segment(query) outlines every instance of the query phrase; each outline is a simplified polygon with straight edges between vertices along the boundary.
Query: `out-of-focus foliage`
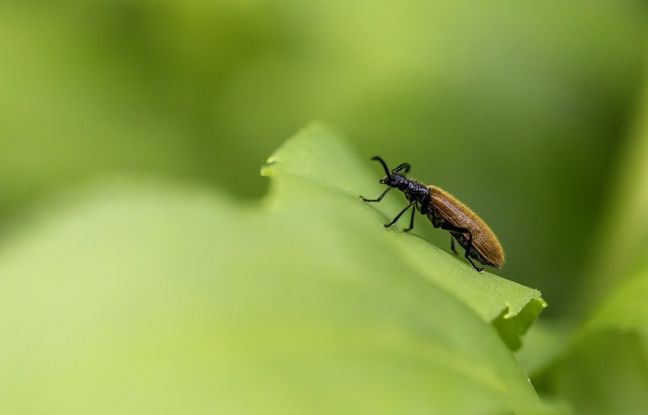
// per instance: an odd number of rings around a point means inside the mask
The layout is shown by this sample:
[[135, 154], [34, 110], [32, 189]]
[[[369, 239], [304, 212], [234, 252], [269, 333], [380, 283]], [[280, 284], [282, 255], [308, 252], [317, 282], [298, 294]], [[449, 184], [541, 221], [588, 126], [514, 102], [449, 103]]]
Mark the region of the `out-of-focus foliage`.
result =
[[646, 125], [648, 106], [645, 102], [635, 137], [629, 141], [615, 189], [613, 202], [609, 207], [609, 215], [600, 235], [600, 245], [595, 257], [590, 284], [582, 289], [579, 299], [589, 306], [591, 315], [568, 342], [563, 333], [548, 333], [535, 339], [530, 336], [531, 347], [521, 353], [522, 366], [528, 369], [532, 367], [537, 375], [537, 383], [545, 394], [569, 403], [577, 414], [609, 415], [622, 414], [648, 414], [648, 311], [648, 129]]
[[527, 374], [535, 381], [542, 377], [547, 368], [553, 364], [565, 351], [571, 343], [575, 329], [570, 325], [550, 320], [540, 320], [524, 335], [524, 347], [516, 353], [516, 357], [520, 365]]
[[[264, 170], [276, 182], [269, 197], [259, 205], [242, 205], [205, 190], [191, 190], [177, 186], [106, 186], [78, 199], [77, 207], [64, 209], [36, 223], [30, 231], [15, 234], [0, 259], [0, 330], [8, 340], [0, 344], [0, 412], [25, 414], [114, 413], [276, 414], [441, 413], [464, 414], [550, 414], [485, 315], [495, 316], [507, 306], [519, 312], [528, 303], [542, 303], [538, 292], [490, 275], [481, 275], [459, 259], [433, 247], [420, 248], [421, 242], [416, 236], [385, 231], [380, 225], [384, 216], [363, 204], [355, 194], [362, 188], [371, 188], [372, 178], [338, 141], [319, 128], [311, 128], [279, 150]], [[427, 257], [430, 272], [420, 269], [402, 251], [412, 249]], [[459, 283], [469, 291], [478, 285], [487, 295], [467, 298], [459, 289]], [[514, 325], [528, 325], [536, 317], [523, 314]], [[441, 274], [456, 282], [439, 284]], [[337, 169], [327, 170], [333, 159]]]
[[615, 174], [614, 185], [610, 190], [610, 197], [605, 206], [605, 215], [598, 233], [598, 240], [593, 249], [593, 257], [588, 274], [591, 276], [583, 286], [583, 296], [580, 300], [586, 305], [591, 306], [607, 296], [606, 292], [613, 288], [625, 279], [631, 276], [648, 261], [648, 82], [643, 88], [644, 94], [632, 134], [631, 139], [627, 142], [619, 159], [619, 169]]
[[[625, 130], [642, 76], [646, 10], [644, 1], [595, 2], [579, 0], [532, 3], [507, 0], [495, 3], [464, 0], [349, 1], [280, 1], [129, 0], [103, 1], [54, 0], [46, 2], [7, 0], [0, 5], [0, 83], [0, 212], [15, 212], [35, 197], [111, 171], [141, 172], [218, 184], [240, 195], [260, 195], [264, 184], [253, 172], [271, 150], [312, 118], [324, 119], [344, 130], [364, 154], [380, 153], [393, 162], [410, 160], [418, 177], [450, 189], [489, 221], [509, 252], [505, 275], [542, 289], [551, 299], [553, 313], [561, 310], [576, 286], [592, 228], [599, 215], [611, 159]], [[442, 236], [427, 235], [437, 242], [446, 241]]]
[[541, 373], [542, 390], [549, 396], [558, 397], [571, 405], [577, 414], [610, 415], [619, 414], [640, 415], [648, 412], [648, 316], [648, 267], [644, 267], [612, 293], [588, 321], [572, 343], [545, 373]]

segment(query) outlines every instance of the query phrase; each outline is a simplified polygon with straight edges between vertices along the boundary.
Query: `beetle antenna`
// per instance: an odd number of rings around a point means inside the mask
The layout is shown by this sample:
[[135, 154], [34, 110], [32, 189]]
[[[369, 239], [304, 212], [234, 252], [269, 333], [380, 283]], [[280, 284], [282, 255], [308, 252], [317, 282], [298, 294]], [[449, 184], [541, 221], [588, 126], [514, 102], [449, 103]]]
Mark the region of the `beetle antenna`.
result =
[[392, 174], [395, 173], [399, 172], [403, 170], [406, 172], [404, 173], [408, 173], [411, 167], [409, 163], [406, 162], [399, 165], [395, 168], [392, 170]]
[[391, 175], [386, 163], [385, 162], [382, 158], [378, 156], [375, 156], [370, 159], [373, 160], [380, 162], [384, 169], [387, 177], [389, 179], [391, 179]]

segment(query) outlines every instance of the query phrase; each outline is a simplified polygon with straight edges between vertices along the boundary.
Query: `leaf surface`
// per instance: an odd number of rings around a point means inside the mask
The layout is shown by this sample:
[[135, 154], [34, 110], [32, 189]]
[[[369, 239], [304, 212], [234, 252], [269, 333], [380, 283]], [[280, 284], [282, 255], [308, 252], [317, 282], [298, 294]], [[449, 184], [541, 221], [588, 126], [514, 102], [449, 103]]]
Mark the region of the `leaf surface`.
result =
[[[13, 234], [0, 251], [0, 329], [7, 340], [0, 343], [0, 409], [1, 413], [100, 414], [184, 413], [263, 414], [413, 414], [450, 413], [454, 414], [547, 413], [528, 380], [490, 322], [504, 311], [523, 310], [532, 291], [478, 274], [461, 262], [417, 237], [383, 230], [381, 212], [358, 201], [356, 192], [376, 190], [370, 173], [329, 133], [317, 126], [302, 133], [275, 154], [263, 173], [273, 176], [272, 194], [260, 204], [244, 204], [204, 189], [190, 189], [177, 185], [128, 182], [101, 185], [69, 202], [69, 206], [47, 213], [28, 230]], [[499, 303], [475, 294], [478, 282], [498, 295]], [[410, 256], [413, 248], [429, 258], [429, 272]], [[471, 294], [454, 293], [459, 284], [474, 285]], [[452, 282], [445, 286], [438, 281], [443, 270]], [[314, 156], [308, 171], [302, 169], [309, 154]]]
[[[456, 258], [447, 252], [429, 243], [416, 234], [390, 230], [385, 237], [393, 242], [394, 255], [399, 255], [412, 269], [453, 295], [487, 322], [492, 322], [505, 342], [513, 349], [519, 348], [521, 335], [525, 333], [546, 305], [539, 292], [488, 272], [479, 275], [461, 256]], [[262, 174], [271, 175], [284, 173], [311, 182], [359, 203], [358, 195], [374, 198], [384, 190], [384, 186], [377, 183], [379, 178], [385, 176], [382, 169], [376, 162], [364, 162], [355, 157], [342, 141], [320, 124], [313, 124], [286, 143], [269, 158], [266, 166], [262, 170]], [[380, 223], [389, 221], [404, 207], [406, 200], [395, 189], [378, 204], [365, 204], [366, 209], [373, 210], [377, 229], [381, 229]], [[431, 226], [427, 219], [417, 215], [417, 227]], [[401, 226], [405, 226], [408, 218], [403, 217]], [[369, 167], [376, 168], [373, 174], [369, 171]]]

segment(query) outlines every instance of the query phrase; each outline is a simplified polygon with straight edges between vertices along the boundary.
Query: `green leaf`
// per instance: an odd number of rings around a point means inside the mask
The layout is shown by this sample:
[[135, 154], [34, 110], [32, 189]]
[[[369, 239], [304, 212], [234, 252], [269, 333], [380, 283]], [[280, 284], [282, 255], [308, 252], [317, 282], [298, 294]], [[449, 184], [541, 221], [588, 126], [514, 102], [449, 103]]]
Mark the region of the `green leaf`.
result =
[[551, 394], [569, 401], [577, 413], [609, 415], [620, 414], [643, 414], [648, 413], [648, 319], [648, 266], [645, 266], [617, 288], [609, 296], [582, 328], [568, 350], [560, 358], [548, 376]]
[[648, 255], [648, 182], [648, 85], [644, 85], [643, 98], [638, 112], [639, 116], [635, 124], [633, 133], [624, 144], [612, 184], [606, 191], [608, 195], [597, 238], [594, 242], [592, 256], [586, 273], [589, 277], [583, 291], [581, 308], [589, 309], [607, 297], [609, 292], [624, 279], [632, 276]]
[[[259, 204], [243, 204], [203, 189], [188, 189], [178, 185], [115, 182], [73, 198], [68, 207], [47, 211], [28, 228], [7, 238], [0, 254], [0, 329], [6, 341], [0, 342], [0, 413], [97, 414], [187, 413], [258, 414], [432, 414], [547, 414], [532, 387], [490, 322], [505, 310], [525, 310], [523, 289], [492, 276], [479, 275], [459, 260], [415, 237], [387, 231], [379, 224], [384, 214], [358, 201], [357, 193], [378, 190], [370, 175], [331, 134], [315, 126], [287, 143], [272, 159], [263, 172], [273, 176], [271, 195]], [[491, 291], [502, 302], [486, 301], [487, 294], [476, 295], [479, 286]], [[416, 262], [412, 253], [429, 256], [429, 270]], [[444, 271], [452, 282], [443, 287], [435, 275]], [[464, 283], [469, 294], [453, 292]]]
[[[385, 232], [388, 239], [392, 241], [392, 249], [417, 273], [432, 281], [435, 285], [447, 291], [478, 314], [484, 321], [493, 323], [504, 341], [513, 349], [519, 348], [521, 335], [525, 333], [546, 305], [538, 291], [488, 273], [478, 274], [460, 257], [456, 258], [412, 233], [394, 232]], [[347, 198], [357, 201], [360, 194], [373, 197], [385, 189], [376, 182], [383, 174], [381, 168], [371, 165], [377, 171], [372, 174], [368, 171], [369, 162], [360, 162], [346, 146], [323, 126], [319, 124], [313, 124], [286, 143], [269, 158], [267, 164], [262, 170], [262, 174], [270, 176], [283, 173], [312, 182]], [[380, 204], [366, 205], [366, 209], [375, 211], [374, 226], [379, 230], [381, 221], [388, 221], [403, 207], [403, 198], [389, 195]], [[418, 226], [431, 226], [426, 219], [418, 217]]]
[[546, 320], [541, 319], [526, 333], [525, 338], [524, 347], [516, 352], [516, 357], [524, 372], [528, 374], [535, 383], [544, 373], [549, 368], [566, 353], [566, 351], [572, 343], [575, 331], [573, 325], [562, 321]]
[[[648, 414], [648, 302], [648, 218], [646, 214], [648, 207], [648, 90], [646, 90], [637, 132], [627, 143], [610, 201], [590, 266], [588, 283], [584, 288], [583, 302], [579, 308], [589, 308], [588, 317], [568, 342], [562, 342], [562, 351], [542, 376], [547, 393], [558, 399], [569, 401], [576, 413], [609, 415], [620, 414]], [[542, 360], [542, 353], [547, 352], [544, 344], [533, 346], [536, 356], [527, 356], [528, 360]]]

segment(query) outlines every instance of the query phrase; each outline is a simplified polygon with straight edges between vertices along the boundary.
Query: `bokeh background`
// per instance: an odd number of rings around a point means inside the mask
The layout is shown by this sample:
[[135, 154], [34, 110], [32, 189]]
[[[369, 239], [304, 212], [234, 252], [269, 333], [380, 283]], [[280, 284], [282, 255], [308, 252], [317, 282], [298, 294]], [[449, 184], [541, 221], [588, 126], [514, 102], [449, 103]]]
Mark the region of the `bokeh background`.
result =
[[313, 118], [327, 122], [344, 132], [362, 155], [380, 154], [392, 163], [410, 161], [416, 178], [446, 187], [477, 210], [492, 226], [508, 251], [504, 276], [542, 290], [551, 307], [546, 314], [558, 315], [567, 307], [584, 279], [593, 237], [611, 197], [612, 176], [636, 118], [645, 72], [646, 2], [635, 0], [610, 2], [554, 1], [532, 4], [516, 2], [429, 1], [379, 2], [316, 1], [307, 3], [287, 1], [60, 1], [4, 1], [0, 7], [0, 221], [6, 225], [24, 208], [52, 194], [110, 172], [135, 173], [203, 182], [243, 198], [261, 198], [268, 185], [257, 170], [273, 149]]
[[[542, 317], [548, 320], [574, 319], [618, 274], [608, 272], [616, 266], [600, 263], [624, 211], [624, 202], [648, 182], [632, 182], [637, 167], [648, 161], [641, 126], [648, 114], [645, 110], [647, 2], [636, 0], [600, 1], [568, 0], [538, 2], [441, 0], [370, 1], [192, 0], [31, 1], [7, 0], [0, 3], [0, 230], [20, 228], [31, 210], [42, 211], [67, 192], [114, 174], [198, 183], [252, 203], [264, 197], [269, 183], [257, 173], [268, 154], [312, 119], [324, 121], [342, 131], [362, 157], [380, 154], [391, 164], [409, 160], [416, 178], [445, 187], [484, 216], [508, 251], [504, 277], [541, 290], [550, 306]], [[617, 257], [631, 263], [645, 258], [643, 247], [619, 246]], [[424, 234], [445, 248], [447, 235], [429, 230]]]

